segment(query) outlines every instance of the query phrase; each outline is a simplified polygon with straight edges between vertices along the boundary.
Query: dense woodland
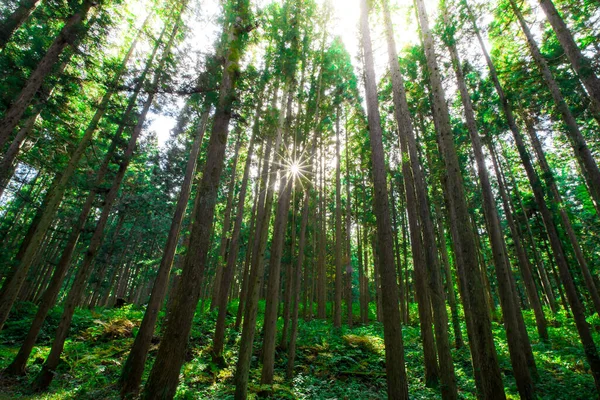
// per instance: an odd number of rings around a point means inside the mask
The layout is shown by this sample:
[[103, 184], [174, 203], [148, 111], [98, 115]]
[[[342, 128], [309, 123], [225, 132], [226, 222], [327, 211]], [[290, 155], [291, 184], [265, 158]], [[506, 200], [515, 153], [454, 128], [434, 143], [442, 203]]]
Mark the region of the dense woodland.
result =
[[[5, 0], [0, 7], [0, 398], [246, 399], [251, 398], [361, 399], [456, 398], [591, 399], [600, 395], [600, 169], [600, 4], [594, 0], [361, 0], [347, 3], [315, 0]], [[339, 33], [340, 10], [356, 8], [355, 31]], [[174, 121], [171, 129], [155, 121]]]

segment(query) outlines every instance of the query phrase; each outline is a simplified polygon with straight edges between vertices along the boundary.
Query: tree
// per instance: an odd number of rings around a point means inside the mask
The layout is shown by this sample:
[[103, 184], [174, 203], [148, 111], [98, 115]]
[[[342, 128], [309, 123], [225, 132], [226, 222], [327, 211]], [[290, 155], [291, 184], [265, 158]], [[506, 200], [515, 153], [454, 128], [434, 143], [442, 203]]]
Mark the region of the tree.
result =
[[379, 263], [379, 268], [382, 280], [384, 331], [384, 339], [386, 347], [386, 374], [388, 386], [388, 399], [408, 399], [408, 390], [405, 371], [400, 312], [398, 306], [398, 292], [396, 274], [394, 267], [394, 259], [390, 215], [388, 205], [387, 184], [382, 139], [381, 125], [379, 112], [375, 79], [373, 55], [368, 17], [369, 11], [366, 0], [361, 0], [361, 25], [362, 43], [365, 67], [365, 88], [367, 96], [367, 102], [371, 151], [373, 180], [375, 191], [375, 210], [377, 225], [377, 233], [380, 256]]
[[200, 284], [205, 264], [215, 209], [215, 200], [222, 169], [228, 133], [228, 127], [232, 112], [232, 102], [240, 70], [239, 62], [252, 28], [252, 15], [245, 0], [226, 2], [225, 11], [227, 18], [224, 28], [223, 42], [224, 50], [223, 74], [220, 86], [218, 103], [213, 120], [212, 130], [207, 150], [207, 157], [197, 192], [198, 209], [190, 236], [190, 245], [184, 265], [181, 279], [176, 291], [174, 300], [168, 312], [169, 317], [154, 365], [144, 389], [142, 398], [173, 398], [179, 377], [179, 371], [182, 365], [193, 316], [200, 296]]
[[456, 263], [466, 285], [464, 292], [463, 303], [469, 305], [464, 309], [471, 314], [471, 323], [467, 325], [467, 329], [471, 329], [470, 344], [474, 367], [480, 373], [479, 390], [483, 397], [496, 398], [505, 398], [490, 322], [490, 314], [486, 304], [484, 289], [475, 251], [477, 247], [473, 236], [457, 154], [453, 141], [449, 114], [438, 70], [432, 35], [428, 25], [428, 21], [423, 0], [417, 0], [417, 12], [423, 40], [433, 101], [432, 108], [438, 136], [438, 143], [445, 166], [445, 175], [450, 215], [450, 227], [453, 232], [455, 254], [462, 259]]

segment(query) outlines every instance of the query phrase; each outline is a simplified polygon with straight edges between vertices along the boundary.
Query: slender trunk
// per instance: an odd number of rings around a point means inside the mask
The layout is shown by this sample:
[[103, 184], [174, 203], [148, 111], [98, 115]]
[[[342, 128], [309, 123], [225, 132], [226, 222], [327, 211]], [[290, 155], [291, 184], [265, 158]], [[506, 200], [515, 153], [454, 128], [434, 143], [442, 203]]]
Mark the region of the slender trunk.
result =
[[[541, 276], [544, 289], [546, 293], [548, 301], [553, 312], [556, 313], [556, 302], [550, 281], [546, 272], [546, 268], [541, 255], [535, 241], [528, 216], [524, 215], [524, 221], [526, 228], [527, 234], [531, 247], [538, 272]], [[513, 173], [510, 169], [509, 172], [514, 195], [517, 200], [520, 210], [525, 210], [519, 190], [518, 186]], [[495, 151], [494, 147], [490, 144], [489, 148], [492, 156], [496, 158], [498, 164], [500, 181], [502, 181], [504, 188], [509, 187]], [[514, 204], [508, 195], [510, 208], [513, 215], [518, 216], [518, 214]], [[558, 289], [562, 292], [560, 281], [557, 277], [556, 282]], [[517, 220], [517, 229], [519, 229], [519, 225]]]
[[3, 49], [10, 40], [15, 31], [22, 25], [36, 8], [40, 0], [21, 0], [16, 8], [0, 25], [0, 50]]
[[[255, 232], [255, 226], [257, 217], [258, 201], [260, 196], [259, 193], [261, 186], [257, 181], [255, 188], [253, 206], [250, 215], [251, 220], [248, 238], [246, 245], [246, 254], [241, 282], [241, 286], [238, 307], [234, 330], [239, 331], [242, 319], [248, 291], [248, 282], [250, 270], [250, 264], [252, 257], [252, 250], [250, 244]], [[265, 167], [264, 157], [261, 157], [257, 172], [257, 177], [260, 177], [262, 171]]]
[[401, 317], [398, 304], [398, 290], [396, 273], [394, 263], [393, 245], [387, 188], [385, 157], [382, 140], [382, 132], [377, 93], [373, 55], [368, 16], [369, 12], [366, 0], [361, 0], [361, 28], [365, 67], [365, 85], [367, 102], [369, 133], [371, 149], [374, 195], [374, 209], [376, 217], [378, 245], [380, 252], [378, 263], [382, 283], [384, 336], [386, 360], [387, 391], [389, 399], [408, 399], [408, 390], [404, 359], [404, 354], [401, 325]]
[[240, 233], [243, 221], [246, 195], [254, 147], [254, 143], [259, 132], [259, 123], [262, 110], [262, 96], [260, 96], [257, 104], [252, 135], [248, 144], [248, 148], [241, 186], [236, 211], [236, 215], [230, 244], [225, 267], [223, 273], [217, 301], [218, 313], [213, 341], [212, 358], [220, 364], [225, 364], [222, 355], [224, 345], [225, 323], [227, 311], [227, 295], [229, 292], [234, 275], [236, 261], [238, 257]]
[[[239, 131], [232, 160], [231, 175], [228, 187], [226, 206], [224, 210], [224, 214], [219, 253], [217, 260], [210, 307], [211, 312], [218, 305], [220, 289], [222, 284], [223, 268], [227, 261], [228, 255], [228, 245], [230, 244], [228, 240], [231, 222], [231, 213], [235, 191], [235, 185], [237, 181], [236, 177], [239, 149], [241, 145], [241, 131], [238, 127]], [[224, 297], [227, 298], [227, 290]]]
[[596, 109], [600, 111], [600, 81], [594, 71], [591, 61], [583, 55], [576, 43], [572, 34], [556, 8], [552, 0], [539, 0], [541, 7], [544, 12], [554, 31], [573, 68], [579, 77], [586, 89], [591, 100], [594, 104]]
[[326, 267], [326, 258], [327, 236], [327, 211], [325, 205], [327, 196], [325, 182], [326, 165], [324, 158], [324, 140], [321, 136], [320, 145], [320, 169], [319, 204], [319, 209], [320, 229], [318, 230], [319, 238], [319, 244], [317, 266], [318, 273], [317, 282], [317, 318], [322, 319], [326, 319], [327, 286]]
[[163, 302], [168, 286], [170, 271], [172, 266], [182, 224], [189, 198], [201, 144], [204, 135], [209, 113], [208, 109], [203, 114], [197, 129], [190, 152], [183, 180], [169, 232], [159, 268], [152, 288], [152, 292], [142, 322], [120, 376], [121, 396], [125, 397], [138, 391], [140, 386], [145, 363], [157, 320], [159, 311]]
[[[558, 85], [545, 59], [541, 53], [521, 12], [514, 0], [509, 0], [513, 10], [525, 35], [530, 50], [534, 60], [541, 72], [544, 80], [551, 94], [555, 104], [566, 126], [566, 134], [570, 141], [578, 161], [581, 166], [583, 176], [588, 186], [589, 191], [597, 210], [600, 210], [600, 170], [580, 130], [576, 120], [564, 98]], [[598, 80], [595, 81], [596, 87], [600, 88]], [[542, 0], [542, 4], [546, 3]]]
[[341, 168], [340, 145], [340, 110], [338, 106], [336, 114], [336, 120], [335, 124], [336, 134], [336, 170], [335, 174], [336, 178], [335, 201], [335, 279], [334, 314], [333, 323], [334, 327], [341, 327], [342, 315], [341, 307], [342, 297], [342, 239], [341, 192]]
[[[263, 362], [261, 378], [261, 384], [272, 384], [273, 382], [276, 337], [281, 275], [280, 271], [281, 267], [281, 258], [283, 254], [284, 239], [290, 206], [290, 202], [294, 185], [294, 176], [286, 171], [282, 171], [282, 177], [280, 180], [280, 186], [279, 195], [275, 217], [270, 251], [269, 270], [263, 328], [263, 344], [262, 348]], [[293, 96], [294, 90], [290, 88], [287, 96], [286, 117], [286, 137], [290, 137], [292, 114]]]
[[94, 0], [85, 0], [78, 10], [71, 15], [66, 23], [30, 76], [19, 94], [13, 101], [0, 122], [0, 148], [3, 148], [15, 128], [21, 119], [25, 111], [46, 77], [51, 73], [52, 69], [58, 60], [64, 49], [75, 41], [82, 30], [89, 10], [97, 4]]
[[491, 329], [491, 319], [489, 310], [486, 305], [484, 288], [477, 259], [476, 250], [477, 245], [473, 234], [459, 162], [454, 142], [450, 119], [435, 53], [432, 34], [430, 30], [423, 0], [417, 0], [418, 17], [423, 39], [430, 85], [432, 92], [434, 116], [441, 154], [445, 165], [445, 171], [447, 182], [450, 219], [450, 228], [456, 232], [456, 240], [454, 244], [458, 253], [461, 253], [462, 262], [457, 264], [467, 286], [465, 292], [468, 297], [464, 302], [470, 305], [464, 310], [471, 313], [471, 324], [467, 324], [473, 331], [472, 337], [476, 337], [476, 341], [470, 341], [472, 353], [478, 353], [474, 360], [474, 368], [480, 372], [480, 393], [483, 398], [505, 399], [504, 389]]
[[[511, 286], [512, 270], [505, 250], [506, 246], [487, 169], [484, 158], [483, 150], [473, 107], [464, 76], [454, 37], [451, 33], [445, 42], [450, 53], [466, 118], [472, 148], [477, 166], [477, 172], [482, 192], [484, 214], [491, 246], [503, 316], [510, 356], [518, 391], [522, 399], [535, 399], [535, 389], [527, 363], [526, 354], [524, 350], [529, 339], [526, 333], [521, 336], [517, 314], [521, 313], [519, 304], [515, 299]], [[444, 19], [449, 31], [452, 31], [452, 24], [449, 19], [448, 11], [443, 9]]]
[[547, 322], [541, 304], [537, 289], [533, 278], [531, 265], [523, 247], [521, 235], [514, 220], [509, 203], [510, 200], [505, 188], [504, 183], [501, 177], [495, 152], [491, 149], [492, 161], [497, 178], [499, 191], [501, 196], [506, 219], [513, 238], [513, 242], [519, 265], [520, 270], [524, 281], [528, 296], [529, 301], [533, 309], [536, 320], [536, 324], [540, 338], [545, 341], [549, 340], [547, 328]]
[[[353, 277], [352, 258], [352, 243], [351, 220], [351, 207], [350, 184], [350, 171], [348, 131], [348, 125], [346, 121], [345, 136], [345, 149], [346, 171], [346, 261], [347, 261], [345, 274], [346, 276], [346, 295], [347, 319], [348, 327], [353, 327], [353, 304], [352, 281]], [[403, 289], [400, 278], [399, 294], [400, 302], [402, 299]], [[399, 268], [399, 273], [401, 277], [401, 268]], [[401, 306], [401, 314], [403, 310]]]
[[245, 400], [247, 397], [249, 372], [256, 326], [259, 294], [261, 287], [261, 281], [264, 271], [264, 260], [269, 223], [271, 216], [275, 182], [279, 168], [277, 153], [280, 149], [281, 145], [282, 128], [284, 115], [283, 106], [287, 100], [287, 93], [282, 100], [282, 105], [279, 116], [279, 120], [276, 130], [273, 161], [270, 166], [268, 161], [271, 149], [269, 144], [264, 160], [265, 164], [262, 177], [256, 228], [253, 247], [251, 268], [248, 282], [246, 306], [245, 305], [242, 333], [235, 376], [236, 391], [234, 396], [235, 400]]

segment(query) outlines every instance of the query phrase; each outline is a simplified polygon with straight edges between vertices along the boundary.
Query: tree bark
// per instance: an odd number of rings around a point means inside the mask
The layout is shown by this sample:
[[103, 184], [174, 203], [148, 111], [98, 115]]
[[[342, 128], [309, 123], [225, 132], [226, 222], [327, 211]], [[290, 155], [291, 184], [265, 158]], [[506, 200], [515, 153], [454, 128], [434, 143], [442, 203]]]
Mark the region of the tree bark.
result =
[[189, 155], [184, 177], [177, 202], [174, 216], [173, 216], [169, 232], [159, 268], [153, 285], [151, 295], [138, 332], [122, 371], [120, 378], [121, 396], [126, 397], [137, 392], [141, 383], [144, 368], [159, 312], [167, 291], [170, 273], [186, 208], [188, 203], [200, 148], [204, 135], [209, 114], [207, 109], [202, 116], [195, 135]]
[[404, 354], [399, 306], [397, 279], [394, 263], [393, 245], [387, 188], [385, 157], [382, 140], [382, 132], [377, 93], [377, 86], [375, 76], [373, 54], [368, 17], [369, 11], [366, 0], [361, 0], [361, 31], [365, 68], [365, 85], [367, 104], [369, 133], [371, 149], [374, 195], [374, 209], [376, 217], [378, 243], [380, 251], [379, 262], [379, 270], [382, 279], [384, 337], [386, 360], [386, 372], [388, 399], [408, 399], [408, 390], [404, 359]]
[[[231, 176], [228, 187], [226, 206], [223, 213], [224, 214], [219, 253], [216, 264], [215, 278], [213, 284], [210, 308], [211, 312], [216, 307], [219, 301], [219, 296], [223, 274], [223, 268], [227, 261], [228, 255], [229, 254], [228, 249], [229, 242], [228, 240], [231, 223], [231, 214], [235, 191], [236, 177], [239, 149], [241, 145], [241, 130], [235, 145], [234, 155], [232, 159]], [[227, 296], [228, 292], [224, 295]]]
[[94, 0], [84, 0], [83, 4], [71, 15], [66, 23], [30, 76], [19, 94], [13, 101], [11, 105], [5, 113], [3, 118], [0, 122], [0, 148], [3, 148], [15, 128], [21, 119], [25, 111], [46, 77], [50, 73], [65, 48], [76, 40], [84, 25], [86, 17], [90, 9], [97, 4]]
[[534, 60], [538, 68], [541, 72], [544, 80], [551, 94], [557, 108], [561, 115], [566, 127], [566, 134], [570, 141], [577, 159], [582, 169], [582, 174], [587, 184], [592, 199], [596, 206], [596, 210], [600, 210], [600, 170], [589, 148], [585, 139], [580, 130], [577, 122], [564, 98], [558, 85], [546, 61], [541, 53], [521, 12], [514, 0], [509, 0], [513, 10], [525, 35], [530, 50]]
[[283, 106], [287, 101], [287, 92], [283, 97], [276, 133], [273, 161], [269, 167], [270, 145], [264, 159], [265, 163], [262, 179], [256, 228], [253, 247], [251, 268], [248, 282], [247, 295], [240, 346], [236, 368], [235, 379], [236, 390], [234, 396], [235, 400], [247, 400], [249, 370], [256, 325], [259, 295], [264, 268], [263, 262], [264, 258], [270, 218], [271, 216], [275, 182], [279, 168], [279, 159], [276, 155], [281, 146], [282, 129], [284, 113]]
[[[287, 171], [282, 171], [279, 188], [279, 195], [273, 227], [273, 231], [270, 251], [269, 268], [263, 328], [262, 367], [261, 384], [273, 384], [276, 336], [281, 274], [281, 258], [283, 254], [284, 239], [290, 206], [290, 202], [294, 185], [294, 176]], [[287, 96], [285, 137], [290, 138], [293, 98], [294, 89], [290, 88]]]
[[540, 338], [545, 341], [549, 340], [547, 328], [547, 322], [542, 307], [536, 286], [533, 278], [531, 265], [522, 244], [522, 238], [513, 217], [511, 208], [509, 204], [510, 200], [506, 191], [499, 169], [496, 157], [495, 152], [491, 149], [492, 161], [497, 178], [499, 191], [501, 196], [506, 219], [510, 229], [520, 269], [527, 292], [529, 301], [533, 309], [536, 320], [536, 324]]
[[450, 118], [434, 49], [433, 38], [429, 26], [423, 0], [417, 0], [418, 17], [423, 39], [433, 103], [433, 114], [438, 136], [438, 143], [445, 166], [448, 193], [450, 220], [450, 228], [456, 232], [456, 240], [454, 244], [457, 252], [461, 254], [462, 262], [457, 264], [459, 268], [459, 274], [463, 275], [467, 284], [465, 293], [469, 298], [462, 301], [470, 304], [464, 311], [471, 313], [472, 323], [467, 325], [473, 330], [472, 338], [477, 337], [475, 341], [470, 340], [471, 352], [478, 354], [474, 358], [474, 368], [480, 372], [480, 395], [485, 398], [504, 399], [505, 395], [491, 329], [491, 319], [489, 310], [486, 305], [484, 288], [477, 259], [476, 248], [477, 244], [473, 235], [460, 166], [456, 150], [454, 144]]
[[342, 236], [341, 195], [341, 167], [340, 144], [340, 126], [339, 122], [340, 116], [340, 111], [339, 106], [336, 112], [336, 120], [335, 124], [336, 134], [336, 152], [335, 177], [336, 181], [335, 194], [335, 277], [334, 304], [334, 314], [333, 323], [334, 327], [341, 327], [342, 319], [341, 302], [342, 304], [342, 244], [343, 240]]
[[224, 344], [225, 323], [227, 311], [227, 299], [229, 291], [234, 275], [236, 261], [238, 257], [239, 245], [239, 239], [244, 215], [245, 203], [247, 189], [254, 148], [254, 143], [259, 132], [259, 123], [262, 110], [262, 95], [259, 96], [251, 138], [249, 142], [243, 176], [237, 204], [235, 221], [225, 267], [223, 274], [217, 302], [218, 312], [217, 320], [213, 339], [212, 358], [219, 364], [224, 364], [224, 360], [222, 355]]
[[215, 114], [202, 179], [198, 188], [198, 209], [190, 237], [190, 246], [172, 307], [168, 311], [169, 317], [156, 359], [142, 395], [142, 399], [169, 399], [175, 395], [181, 367], [184, 361], [185, 353], [193, 318], [200, 295], [202, 278], [210, 243], [210, 237], [214, 221], [215, 205], [219, 182], [224, 164], [225, 149], [227, 144], [228, 128], [231, 117], [236, 84], [239, 76], [239, 64], [243, 51], [242, 33], [250, 27], [244, 25], [250, 13], [247, 1], [241, 0], [232, 3], [234, 14], [231, 18], [237, 18], [237, 22], [229, 21], [225, 27], [226, 37], [223, 66], [223, 75], [220, 86], [218, 103]]
[[588, 93], [588, 96], [595, 106], [596, 110], [600, 110], [600, 81], [594, 71], [591, 61], [583, 55], [576, 43], [572, 34], [556, 8], [552, 0], [539, 0], [541, 6], [571, 64]]
[[0, 50], [3, 49], [10, 40], [15, 31], [23, 24], [35, 9], [40, 1], [38, 0], [21, 0], [16, 8], [0, 25]]

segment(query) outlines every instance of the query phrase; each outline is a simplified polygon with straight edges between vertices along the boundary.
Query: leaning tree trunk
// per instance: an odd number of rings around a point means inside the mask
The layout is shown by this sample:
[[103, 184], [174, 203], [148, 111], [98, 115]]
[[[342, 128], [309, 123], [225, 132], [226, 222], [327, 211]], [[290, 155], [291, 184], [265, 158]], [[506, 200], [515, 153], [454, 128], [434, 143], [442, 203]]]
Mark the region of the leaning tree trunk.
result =
[[565, 288], [566, 293], [584, 349], [588, 361], [596, 384], [596, 388], [600, 391], [600, 359], [588, 325], [585, 319], [585, 314], [583, 306], [579, 298], [560, 239], [550, 211], [545, 202], [542, 186], [529, 157], [520, 131], [516, 123], [513, 110], [500, 83], [495, 67], [484, 45], [473, 14], [469, 12], [470, 19], [475, 30], [493, 82], [500, 100], [500, 104], [507, 122], [515, 140], [517, 148], [533, 190], [535, 200], [540, 210], [549, 238], [558, 267], [561, 280]]
[[224, 365], [225, 361], [222, 354], [224, 345], [225, 323], [227, 311], [227, 301], [229, 292], [234, 275], [236, 263], [238, 257], [240, 233], [243, 221], [247, 188], [254, 149], [254, 143], [259, 132], [259, 127], [260, 117], [262, 110], [263, 96], [259, 95], [251, 137], [248, 146], [241, 187], [239, 193], [235, 220], [230, 244], [225, 267], [222, 274], [221, 286], [217, 300], [218, 314], [213, 339], [212, 358], [217, 364]]
[[209, 112], [207, 109], [203, 114], [195, 135], [189, 156], [184, 177], [166, 243], [147, 307], [139, 329], [128, 357], [125, 363], [120, 377], [121, 393], [123, 397], [136, 393], [139, 389], [146, 360], [159, 312], [167, 291], [170, 272], [172, 266], [182, 224], [190, 194], [198, 157], [208, 118]]
[[[451, 32], [446, 40], [446, 45], [450, 53], [466, 118], [467, 127], [470, 136], [472, 148], [477, 166], [477, 172], [482, 192], [484, 213], [488, 232], [496, 274], [510, 356], [516, 382], [521, 398], [528, 399], [535, 399], [535, 389], [527, 363], [526, 354], [524, 350], [530, 348], [524, 343], [529, 341], [527, 334], [521, 335], [518, 318], [521, 310], [511, 287], [512, 272], [508, 257], [505, 251], [506, 247], [487, 168], [485, 164], [484, 156], [472, 102], [466, 84], [455, 40]], [[453, 27], [448, 16], [448, 11], [444, 9], [444, 20], [450, 33]]]
[[3, 118], [0, 122], [0, 149], [3, 148], [18, 123], [48, 74], [50, 74], [54, 66], [57, 62], [64, 49], [75, 41], [83, 28], [86, 17], [90, 9], [98, 3], [94, 0], [85, 0], [79, 8], [68, 20], [30, 76], [19, 94], [13, 101], [11, 105], [5, 113]]
[[457, 240], [454, 244], [457, 251], [461, 253], [462, 263], [456, 263], [459, 267], [459, 273], [463, 275], [467, 284], [465, 292], [468, 298], [462, 300], [469, 304], [468, 310], [471, 314], [472, 322], [471, 327], [475, 341], [470, 341], [472, 354], [477, 352], [475, 368], [480, 371], [480, 394], [485, 398], [505, 398], [504, 389], [491, 329], [491, 316], [485, 300], [485, 290], [481, 275], [476, 252], [477, 244], [474, 237], [469, 214], [463, 180], [457, 153], [454, 143], [449, 113], [442, 84], [435, 52], [432, 33], [431, 33], [423, 0], [417, 0], [418, 17], [423, 39], [430, 85], [431, 86], [435, 121], [438, 134], [438, 143], [444, 162], [447, 182], [450, 219], [450, 228], [455, 231]]
[[509, 0], [513, 10], [525, 35], [531, 53], [535, 62], [542, 74], [544, 80], [551, 94], [555, 104], [566, 126], [566, 132], [575, 153], [576, 158], [581, 166], [582, 170], [582, 174], [586, 182], [597, 211], [600, 210], [600, 170], [591, 152], [574, 116], [565, 100], [557, 83], [546, 61], [541, 53], [521, 12], [514, 0]]
[[[392, 86], [395, 109], [395, 116], [400, 132], [400, 142], [403, 155], [403, 173], [405, 181], [406, 204], [409, 216], [409, 224], [411, 228], [411, 242], [423, 241], [422, 249], [424, 258], [424, 263], [422, 277], [428, 284], [424, 290], [428, 290], [435, 320], [435, 332], [439, 358], [439, 372], [442, 383], [442, 394], [445, 399], [452, 399], [457, 398], [456, 382], [448, 335], [448, 317], [440, 273], [440, 268], [434, 228], [430, 210], [425, 179], [417, 152], [416, 140], [411, 121], [403, 81], [398, 64], [396, 47], [393, 37], [393, 29], [387, 2], [384, 2], [384, 15], [388, 48], [388, 55], [392, 79]], [[427, 331], [431, 330], [431, 325], [427, 325]], [[427, 306], [427, 316], [431, 313]], [[411, 214], [415, 214], [412, 218], [411, 224]]]
[[382, 140], [382, 132], [374, 67], [373, 54], [368, 17], [369, 11], [366, 0], [361, 0], [361, 29], [365, 68], [365, 85], [367, 104], [369, 132], [371, 151], [374, 194], [374, 209], [376, 218], [378, 245], [380, 250], [379, 259], [379, 272], [382, 280], [384, 337], [385, 346], [387, 387], [388, 399], [408, 399], [408, 388], [404, 360], [404, 354], [401, 325], [401, 319], [398, 302], [398, 290], [396, 272], [394, 266], [393, 241], [388, 200], [386, 171], [384, 150]]
[[238, 23], [228, 22], [225, 28], [227, 37], [223, 69], [223, 75], [220, 86], [220, 95], [214, 118], [202, 179], [198, 188], [198, 208], [190, 237], [190, 245], [172, 306], [168, 311], [169, 317], [153, 368], [146, 384], [142, 398], [147, 399], [156, 399], [173, 398], [179, 379], [180, 370], [185, 358], [185, 353], [193, 318], [200, 295], [202, 278], [210, 244], [210, 238], [214, 220], [215, 206], [220, 178], [223, 170], [229, 123], [231, 118], [235, 88], [239, 75], [239, 62], [243, 52], [243, 34], [249, 27], [243, 24], [249, 15], [247, 0], [241, 0], [232, 4], [237, 15]]
[[576, 43], [572, 34], [556, 8], [552, 0], [539, 0], [541, 6], [572, 66], [585, 87], [591, 100], [595, 106], [596, 110], [600, 110], [600, 81], [594, 71], [591, 61], [583, 55]]
[[0, 25], [0, 50], [2, 50], [10, 40], [15, 31], [22, 25], [36, 8], [40, 0], [21, 0], [16, 8]]
[[104, 235], [104, 230], [111, 212], [112, 207], [117, 198], [120, 187], [136, 147], [137, 141], [142, 131], [144, 123], [163, 75], [163, 70], [169, 55], [170, 49], [175, 39], [178, 29], [178, 25], [175, 21], [175, 25], [158, 66], [151, 84], [148, 97], [145, 101], [141, 112], [126, 149], [122, 156], [118, 171], [106, 196], [100, 216], [81, 265], [79, 266], [75, 279], [67, 296], [64, 309], [50, 353], [34, 384], [37, 390], [46, 390], [50, 384], [55, 374], [55, 370], [59, 363], [75, 309], [79, 302], [92, 270], [94, 259], [103, 241]]

